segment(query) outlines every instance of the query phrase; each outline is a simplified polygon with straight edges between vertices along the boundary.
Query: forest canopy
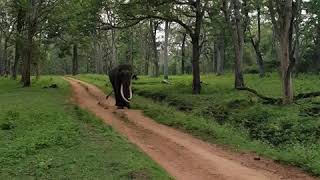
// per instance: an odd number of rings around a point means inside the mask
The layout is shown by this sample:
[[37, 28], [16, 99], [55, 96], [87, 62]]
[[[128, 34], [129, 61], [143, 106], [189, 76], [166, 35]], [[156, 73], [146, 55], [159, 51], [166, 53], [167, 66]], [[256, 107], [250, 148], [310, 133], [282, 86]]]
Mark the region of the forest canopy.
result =
[[283, 97], [281, 101], [286, 104], [291, 103], [298, 97], [293, 91], [292, 78], [300, 73], [320, 73], [320, 0], [285, 0], [281, 1], [267, 0], [161, 0], [71, 0], [67, 1], [59, 0], [0, 0], [0, 75], [15, 79], [20, 75], [23, 86], [27, 87], [31, 85], [31, 75], [39, 78], [40, 74], [56, 74], [63, 75], [68, 74], [91, 73], [106, 74], [114, 67], [119, 64], [133, 64], [136, 74], [152, 76], [156, 77], [162, 75], [168, 80], [169, 75], [192, 74], [193, 78], [191, 89], [194, 94], [200, 94], [202, 85], [201, 74], [212, 73], [219, 75], [226, 73], [234, 73], [234, 88], [241, 90], [248, 90], [267, 100], [278, 103], [278, 100], [264, 96], [246, 86], [246, 80], [243, 74], [256, 74], [262, 77], [271, 72], [280, 73]]

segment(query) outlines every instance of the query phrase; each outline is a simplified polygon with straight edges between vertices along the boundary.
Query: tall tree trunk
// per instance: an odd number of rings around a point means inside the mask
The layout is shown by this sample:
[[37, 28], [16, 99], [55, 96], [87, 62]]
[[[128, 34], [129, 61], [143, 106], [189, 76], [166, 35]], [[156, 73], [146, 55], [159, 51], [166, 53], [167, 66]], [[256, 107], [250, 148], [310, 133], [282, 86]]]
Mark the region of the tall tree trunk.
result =
[[30, 27], [29, 28], [27, 35], [27, 39], [26, 54], [24, 59], [23, 76], [23, 86], [25, 87], [29, 87], [31, 84], [31, 64], [33, 56], [33, 34], [34, 34], [32, 29], [34, 28]]
[[2, 47], [2, 33], [0, 30], [0, 76], [2, 76], [4, 69], [3, 55], [3, 51], [2, 53], [3, 50]]
[[38, 62], [35, 64], [36, 68], [35, 66], [36, 70], [36, 80], [39, 80], [40, 78], [41, 67], [40, 62]]
[[21, 45], [22, 41], [22, 29], [24, 25], [24, 23], [25, 11], [21, 8], [19, 4], [15, 4], [16, 8], [17, 9], [18, 9], [16, 28], [15, 45], [15, 54], [14, 61], [12, 69], [12, 79], [16, 80], [17, 78], [17, 74], [19, 61], [21, 56], [22, 49]]
[[196, 0], [195, 5], [196, 3], [196, 13], [195, 30], [193, 34], [191, 34], [192, 42], [192, 56], [193, 76], [193, 94], [200, 94], [201, 90], [200, 70], [199, 64], [200, 56], [200, 39], [201, 27], [204, 13], [205, 12], [201, 10], [201, 2], [200, 0]]
[[157, 77], [159, 76], [159, 57], [157, 48], [156, 35], [157, 28], [158, 24], [157, 26], [151, 19], [150, 22], [150, 32], [152, 43], [153, 55], [154, 55], [153, 59], [154, 67], [154, 76]]
[[24, 60], [23, 65], [22, 81], [24, 87], [28, 87], [31, 86], [31, 66], [33, 55], [33, 47], [34, 49], [33, 39], [36, 33], [37, 27], [37, 20], [38, 16], [37, 15], [36, 2], [33, 0], [28, 0], [28, 4], [26, 16], [26, 25], [27, 29], [26, 32], [26, 36], [24, 52], [25, 52], [23, 60]]
[[316, 62], [320, 62], [320, 17], [318, 17], [318, 23], [315, 28], [316, 28], [315, 32], [316, 36], [315, 34], [315, 38], [314, 42], [316, 51], [314, 51], [315, 60]]
[[18, 34], [22, 33], [20, 32], [21, 33], [17, 32], [15, 43], [15, 52], [14, 63], [12, 69], [12, 79], [15, 80], [17, 79], [17, 71], [20, 58], [21, 50], [22, 46], [21, 48], [21, 36]]
[[3, 70], [1, 74], [1, 76], [6, 75], [7, 75], [8, 71], [8, 56], [7, 58], [8, 54], [7, 56], [8, 46], [8, 38], [6, 37], [4, 39], [3, 56], [3, 59], [2, 57], [3, 61]]
[[169, 24], [167, 20], [165, 23], [165, 36], [164, 51], [164, 79], [167, 80], [169, 79], [168, 68], [168, 58], [169, 60], [168, 51], [169, 35], [169, 27], [170, 29]]
[[73, 46], [73, 54], [72, 69], [72, 75], [74, 76], [78, 74], [78, 65], [79, 67], [78, 62], [78, 47], [76, 43], [74, 43]]
[[193, 94], [200, 94], [201, 90], [200, 73], [199, 61], [200, 57], [200, 52], [199, 37], [193, 37], [192, 40], [192, 64], [193, 70]]
[[187, 34], [185, 33], [183, 33], [183, 37], [181, 51], [181, 74], [184, 74], [185, 72], [185, 50], [186, 38]]
[[212, 52], [213, 50], [212, 57], [212, 72], [215, 73], [217, 72], [217, 62], [218, 54], [218, 50], [216, 42], [213, 42], [212, 47]]
[[111, 30], [112, 38], [111, 36], [112, 42], [111, 41], [112, 49], [112, 54], [111, 67], [109, 67], [109, 71], [118, 64], [117, 59], [117, 54], [116, 39], [116, 30], [112, 29], [114, 30]]
[[132, 66], [134, 65], [133, 60], [133, 32], [131, 28], [130, 28], [129, 32], [130, 34], [130, 38], [129, 43], [128, 47], [129, 45], [128, 50], [129, 48], [128, 55], [128, 64], [131, 64]]
[[221, 33], [218, 38], [217, 47], [217, 66], [216, 64], [217, 70], [216, 69], [217, 75], [222, 75], [224, 72], [224, 64], [225, 50], [225, 46], [224, 35], [225, 34]]
[[233, 31], [232, 35], [234, 44], [235, 54], [235, 88], [241, 88], [245, 87], [242, 70], [243, 52], [243, 47], [244, 43], [243, 32], [244, 32], [242, 26], [240, 11], [240, 4], [239, 0], [235, 0], [232, 2], [234, 11], [233, 24]]
[[281, 67], [283, 94], [283, 103], [285, 104], [289, 104], [293, 102], [293, 91], [292, 76], [292, 72], [294, 64], [291, 60], [291, 46], [293, 22], [293, 16], [292, 12], [293, 4], [292, 0], [286, 0], [282, 6], [284, 8], [281, 12], [281, 18], [279, 19], [280, 23], [280, 53]]

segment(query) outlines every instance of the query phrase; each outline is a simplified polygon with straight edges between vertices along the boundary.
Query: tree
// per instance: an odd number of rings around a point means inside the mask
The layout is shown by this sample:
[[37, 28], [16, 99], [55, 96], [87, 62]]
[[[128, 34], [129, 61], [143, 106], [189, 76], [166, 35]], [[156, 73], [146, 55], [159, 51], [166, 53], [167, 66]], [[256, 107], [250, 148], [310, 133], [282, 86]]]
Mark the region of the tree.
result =
[[249, 34], [249, 38], [252, 45], [255, 51], [257, 64], [259, 68], [260, 77], [264, 77], [265, 73], [263, 56], [261, 50], [260, 46], [261, 42], [261, 11], [262, 1], [260, 0], [254, 0], [253, 6], [256, 11], [257, 15], [256, 20], [257, 18], [257, 29], [256, 36], [253, 35], [250, 20], [251, 17], [249, 17], [249, 6], [247, 1], [244, 1], [246, 6], [245, 5], [246, 11], [245, 9], [246, 23], [246, 27], [244, 27], [248, 30]]
[[165, 24], [165, 35], [164, 50], [164, 79], [167, 80], [169, 79], [168, 74], [168, 60], [169, 56], [168, 52], [169, 36], [169, 31], [170, 27], [168, 21], [166, 21]]
[[185, 33], [183, 33], [182, 36], [183, 36], [182, 40], [181, 51], [181, 74], [184, 74], [185, 72], [185, 57], [186, 59], [185, 55], [186, 41], [187, 34]]
[[17, 12], [16, 13], [16, 26], [15, 45], [15, 56], [14, 63], [12, 69], [12, 77], [15, 81], [17, 78], [17, 74], [18, 64], [20, 60], [22, 51], [22, 35], [23, 29], [25, 22], [24, 18], [25, 16], [25, 11], [20, 3], [20, 1], [15, 1], [15, 8]]
[[[295, 50], [294, 46], [293, 33], [294, 24], [295, 18], [294, 14], [296, 13], [296, 7], [292, 0], [279, 1], [275, 2], [269, 0], [269, 9], [276, 36], [278, 39], [280, 49], [279, 54], [281, 65], [282, 88], [283, 100], [283, 104], [289, 104], [293, 102], [294, 98], [294, 93], [292, 81], [292, 74], [295, 64], [294, 52]], [[276, 20], [276, 16], [278, 17]]]
[[234, 66], [235, 70], [235, 88], [239, 89], [245, 87], [243, 75], [242, 70], [243, 52], [244, 40], [244, 32], [242, 18], [240, 13], [241, 5], [240, 1], [238, 0], [232, 0], [230, 3], [229, 0], [223, 0], [223, 9], [226, 20], [226, 21], [229, 25], [229, 26], [232, 30], [232, 37], [234, 46], [235, 60]]

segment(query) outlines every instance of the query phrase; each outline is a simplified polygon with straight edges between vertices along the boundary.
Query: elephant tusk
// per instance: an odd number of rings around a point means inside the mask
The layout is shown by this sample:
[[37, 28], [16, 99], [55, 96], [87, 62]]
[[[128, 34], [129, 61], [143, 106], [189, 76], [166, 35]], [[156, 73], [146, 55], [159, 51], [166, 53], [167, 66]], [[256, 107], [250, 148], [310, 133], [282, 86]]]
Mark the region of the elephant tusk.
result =
[[131, 84], [131, 82], [129, 87], [130, 95], [128, 99], [131, 100], [133, 96], [132, 90], [131, 86], [132, 88]]
[[125, 102], [130, 103], [130, 101], [129, 100], [125, 98], [123, 91], [123, 84], [121, 84], [120, 91], [122, 97], [124, 101], [127, 101]]

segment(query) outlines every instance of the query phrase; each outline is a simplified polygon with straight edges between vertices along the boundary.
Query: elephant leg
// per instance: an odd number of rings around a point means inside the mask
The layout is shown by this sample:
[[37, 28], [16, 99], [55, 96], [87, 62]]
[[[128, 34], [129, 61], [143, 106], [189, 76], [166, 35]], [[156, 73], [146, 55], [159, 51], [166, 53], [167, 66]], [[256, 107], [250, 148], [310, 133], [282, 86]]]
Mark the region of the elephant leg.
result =
[[120, 85], [116, 85], [115, 91], [116, 101], [116, 106], [120, 107], [124, 107], [125, 105], [123, 102], [123, 100], [121, 96], [120, 89]]

